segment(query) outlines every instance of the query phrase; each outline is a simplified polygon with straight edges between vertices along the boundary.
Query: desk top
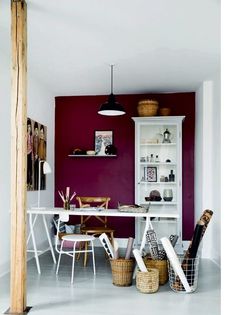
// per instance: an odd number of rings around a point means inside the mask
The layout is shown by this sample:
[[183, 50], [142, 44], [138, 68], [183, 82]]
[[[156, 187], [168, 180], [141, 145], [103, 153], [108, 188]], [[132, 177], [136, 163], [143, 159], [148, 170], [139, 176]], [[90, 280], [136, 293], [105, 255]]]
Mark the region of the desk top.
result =
[[62, 213], [66, 213], [70, 215], [77, 215], [96, 216], [100, 216], [121, 217], [144, 217], [175, 218], [179, 218], [179, 214], [177, 214], [175, 210], [165, 209], [158, 210], [154, 211], [155, 210], [150, 210], [146, 213], [121, 212], [116, 209], [98, 210], [94, 210], [82, 208], [76, 208], [73, 210], [65, 210], [62, 208], [57, 207], [51, 208], [35, 208], [29, 209], [28, 208], [27, 213], [32, 214], [40, 214], [53, 215]]

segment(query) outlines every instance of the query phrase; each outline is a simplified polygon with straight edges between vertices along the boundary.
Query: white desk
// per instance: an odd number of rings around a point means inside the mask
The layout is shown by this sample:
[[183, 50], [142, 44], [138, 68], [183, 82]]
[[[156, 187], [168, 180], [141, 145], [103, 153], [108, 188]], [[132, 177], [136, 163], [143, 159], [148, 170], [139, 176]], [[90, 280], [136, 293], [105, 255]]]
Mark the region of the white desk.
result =
[[[51, 240], [46, 222], [45, 215], [59, 215], [63, 213], [66, 213], [70, 215], [75, 215], [79, 216], [83, 215], [94, 216], [121, 217], [145, 217], [146, 219], [145, 228], [143, 234], [141, 245], [139, 249], [141, 253], [145, 245], [146, 241], [146, 234], [147, 230], [153, 228], [151, 222], [150, 217], [163, 218], [174, 218], [178, 219], [179, 215], [174, 212], [176, 211], [170, 211], [165, 209], [158, 211], [150, 211], [146, 213], [121, 212], [116, 209], [100, 210], [101, 211], [93, 210], [88, 210], [83, 208], [77, 208], [74, 210], [65, 210], [62, 208], [46, 208], [42, 209], [28, 209], [27, 212], [29, 216], [29, 221], [30, 233], [28, 239], [32, 237], [33, 248], [34, 256], [35, 256], [38, 273], [40, 274], [41, 272], [38, 256], [38, 252], [36, 242], [34, 230], [34, 225], [39, 214], [42, 216], [44, 225], [52, 256], [54, 263], [56, 263], [56, 260]], [[35, 215], [34, 222], [33, 219], [34, 214]]]

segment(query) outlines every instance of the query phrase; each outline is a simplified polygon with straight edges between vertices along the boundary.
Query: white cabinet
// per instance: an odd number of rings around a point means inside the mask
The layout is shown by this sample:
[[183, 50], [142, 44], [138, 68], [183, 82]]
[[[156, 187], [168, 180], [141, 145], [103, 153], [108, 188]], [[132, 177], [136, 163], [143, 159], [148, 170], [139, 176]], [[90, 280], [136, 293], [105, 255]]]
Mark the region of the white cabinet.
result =
[[[180, 242], [182, 238], [182, 122], [185, 116], [165, 116], [163, 117], [133, 117], [135, 124], [135, 203], [141, 205], [150, 206], [150, 210], [162, 213], [162, 218], [152, 220], [152, 224], [157, 234], [158, 238], [172, 234], [178, 234]], [[141, 238], [144, 228], [144, 219], [137, 218], [135, 226], [136, 240], [139, 245]], [[179, 214], [179, 219], [173, 218], [168, 214]], [[169, 215], [167, 217], [163, 216], [165, 213]]]

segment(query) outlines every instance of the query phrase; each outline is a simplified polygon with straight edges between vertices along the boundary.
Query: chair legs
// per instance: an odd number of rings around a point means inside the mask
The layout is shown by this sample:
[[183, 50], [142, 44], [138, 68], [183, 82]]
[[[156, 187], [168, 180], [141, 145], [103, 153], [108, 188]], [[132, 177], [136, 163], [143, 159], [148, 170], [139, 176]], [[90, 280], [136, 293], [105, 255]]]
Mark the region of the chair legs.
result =
[[75, 250], [77, 242], [74, 242], [73, 250], [72, 265], [71, 281], [71, 284], [73, 284], [74, 276], [74, 270], [75, 256]]
[[[96, 275], [95, 258], [94, 249], [94, 245], [92, 240], [90, 241], [91, 249], [92, 250], [88, 250], [88, 241], [85, 242], [85, 247], [84, 251], [82, 250], [81, 250], [81, 246], [79, 246], [79, 250], [80, 250], [83, 252], [84, 252], [84, 258], [86, 258], [86, 260], [84, 260], [85, 264], [84, 266], [86, 266], [87, 260], [87, 256], [88, 252], [92, 252], [93, 268], [94, 275]], [[72, 256], [72, 263], [71, 280], [71, 284], [73, 284], [74, 278], [74, 268], [76, 255], [77, 253], [76, 248], [77, 242], [74, 242], [73, 247], [73, 253], [68, 256]], [[61, 256], [63, 252], [63, 246], [64, 240], [62, 240], [60, 248], [59, 256], [56, 270], [56, 274], [58, 274], [61, 258]]]
[[93, 263], [93, 267], [94, 275], [96, 275], [95, 260], [94, 250], [94, 246], [93, 241], [91, 241], [92, 255]]
[[57, 265], [56, 274], [58, 274], [59, 268], [61, 257], [61, 255], [63, 247], [64, 240], [62, 240], [60, 248], [60, 251]]

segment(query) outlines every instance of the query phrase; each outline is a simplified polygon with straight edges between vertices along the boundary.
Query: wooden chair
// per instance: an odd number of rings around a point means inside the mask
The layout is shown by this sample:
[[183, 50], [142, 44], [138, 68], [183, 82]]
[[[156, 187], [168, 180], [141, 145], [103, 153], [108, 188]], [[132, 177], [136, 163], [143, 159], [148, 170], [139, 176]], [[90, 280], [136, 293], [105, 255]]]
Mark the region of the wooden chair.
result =
[[[91, 218], [92, 217], [90, 216], [81, 216], [81, 233], [83, 233], [87, 235], [93, 235], [96, 237], [100, 236], [102, 233], [106, 233], [110, 239], [113, 246], [114, 242], [114, 234], [115, 230], [107, 226], [107, 217], [105, 216], [99, 217], [101, 216], [93, 216], [92, 218], [96, 218], [100, 223], [100, 225], [92, 226], [86, 226], [86, 225]], [[110, 199], [109, 197], [85, 197], [77, 196], [76, 198], [79, 204], [79, 207], [82, 208], [91, 207], [95, 206], [101, 208], [108, 209], [108, 206]], [[84, 259], [84, 266], [86, 266], [87, 262], [87, 255], [85, 251]], [[86, 250], [87, 243], [86, 245], [85, 243], [85, 250]]]

